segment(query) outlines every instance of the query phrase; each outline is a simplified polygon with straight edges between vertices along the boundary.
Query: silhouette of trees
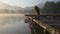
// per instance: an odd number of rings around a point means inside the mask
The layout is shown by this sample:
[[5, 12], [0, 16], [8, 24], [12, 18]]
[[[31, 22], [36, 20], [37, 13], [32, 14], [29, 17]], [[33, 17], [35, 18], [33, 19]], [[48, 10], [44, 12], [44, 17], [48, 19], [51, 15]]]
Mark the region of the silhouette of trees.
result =
[[60, 2], [57, 2], [56, 5], [57, 5], [56, 8], [58, 10], [55, 10], [59, 12], [56, 13], [60, 13]]
[[47, 1], [44, 6], [43, 8], [43, 12], [46, 12], [48, 14], [55, 14], [60, 13], [60, 2], [54, 3], [56, 2], [51, 2]]

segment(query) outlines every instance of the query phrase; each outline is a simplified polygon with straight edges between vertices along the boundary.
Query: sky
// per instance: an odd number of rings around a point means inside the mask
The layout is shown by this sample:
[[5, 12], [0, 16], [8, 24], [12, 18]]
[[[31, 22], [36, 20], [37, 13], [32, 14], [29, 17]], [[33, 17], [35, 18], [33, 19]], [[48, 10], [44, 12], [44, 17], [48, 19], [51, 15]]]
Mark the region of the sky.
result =
[[[36, 5], [44, 2], [47, 1], [47, 0], [0, 0], [0, 2], [3, 2], [3, 3], [9, 4], [14, 6], [18, 6], [24, 8], [24, 7], [30, 7], [30, 6], [34, 6]], [[57, 1], [57, 0], [48, 0], [48, 1]], [[59, 0], [58, 1], [59, 1]]]

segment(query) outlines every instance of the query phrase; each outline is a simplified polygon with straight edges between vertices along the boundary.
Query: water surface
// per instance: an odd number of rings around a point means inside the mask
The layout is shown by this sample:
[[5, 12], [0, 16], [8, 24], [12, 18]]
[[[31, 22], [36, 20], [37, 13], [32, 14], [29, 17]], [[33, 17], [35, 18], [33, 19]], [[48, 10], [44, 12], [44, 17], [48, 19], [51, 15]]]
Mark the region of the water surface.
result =
[[24, 20], [25, 18], [23, 14], [0, 14], [0, 34], [31, 34], [30, 30], [29, 25], [28, 23], [24, 23]]

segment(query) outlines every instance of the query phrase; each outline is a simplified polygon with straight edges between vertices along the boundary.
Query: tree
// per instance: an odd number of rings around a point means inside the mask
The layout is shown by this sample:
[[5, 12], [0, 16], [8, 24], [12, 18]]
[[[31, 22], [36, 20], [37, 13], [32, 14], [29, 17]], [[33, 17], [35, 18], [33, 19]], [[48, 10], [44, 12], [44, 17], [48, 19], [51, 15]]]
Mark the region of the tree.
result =
[[44, 6], [43, 8], [43, 12], [48, 13], [46, 14], [51, 14], [56, 13], [54, 12], [55, 10], [56, 5], [55, 2], [49, 2], [47, 1]]
[[60, 2], [57, 2], [56, 5], [56, 9], [57, 13], [60, 13]]

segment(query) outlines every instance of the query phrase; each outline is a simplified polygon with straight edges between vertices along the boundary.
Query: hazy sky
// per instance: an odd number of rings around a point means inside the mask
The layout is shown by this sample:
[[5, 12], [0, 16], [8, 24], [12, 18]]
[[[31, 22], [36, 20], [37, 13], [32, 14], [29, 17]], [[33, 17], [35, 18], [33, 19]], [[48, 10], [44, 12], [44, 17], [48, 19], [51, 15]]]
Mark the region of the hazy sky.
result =
[[[11, 5], [23, 7], [28, 7], [36, 5], [43, 2], [48, 1], [46, 0], [0, 0], [0, 2], [3, 2]], [[58, 1], [56, 0], [47, 0], [50, 1]]]

